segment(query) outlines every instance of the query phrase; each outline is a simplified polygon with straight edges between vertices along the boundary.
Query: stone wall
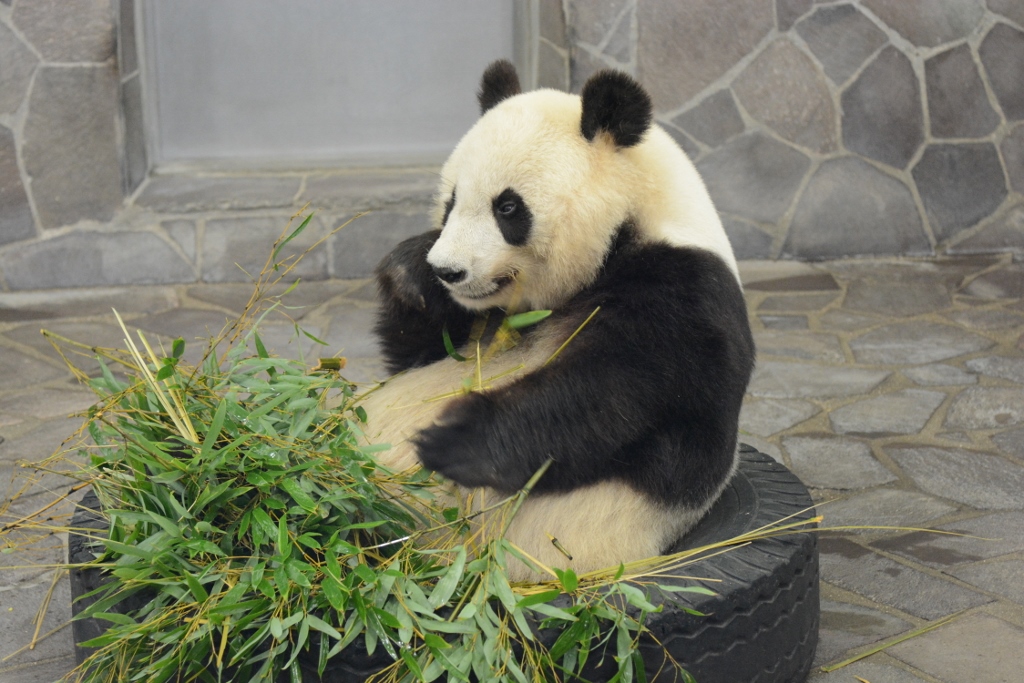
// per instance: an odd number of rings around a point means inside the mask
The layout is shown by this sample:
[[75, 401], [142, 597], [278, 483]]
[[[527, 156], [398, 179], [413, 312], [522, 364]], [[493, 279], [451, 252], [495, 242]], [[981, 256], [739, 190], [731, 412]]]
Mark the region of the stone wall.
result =
[[[610, 66], [635, 74], [652, 92], [659, 120], [693, 158], [706, 179], [740, 257], [813, 259], [880, 254], [924, 255], [1006, 251], [1024, 253], [1024, 0], [1008, 0], [538, 0], [539, 34], [534, 61], [539, 85], [578, 90], [591, 73]], [[133, 0], [0, 0], [0, 290], [133, 284], [242, 280], [261, 266], [271, 244], [296, 210], [308, 202], [318, 215], [295, 248], [327, 235], [361, 209], [375, 210], [334, 235], [303, 267], [304, 278], [364, 277], [393, 242], [426, 228], [436, 168], [150, 176], [143, 137], [141, 93]]]
[[863, 255], [1024, 251], [1024, 0], [731, 0], [722, 3], [705, 0], [566, 0], [572, 86], [576, 91], [593, 71], [610, 66], [635, 74], [652, 93], [658, 120], [693, 158], [707, 182], [740, 258], [818, 259]]

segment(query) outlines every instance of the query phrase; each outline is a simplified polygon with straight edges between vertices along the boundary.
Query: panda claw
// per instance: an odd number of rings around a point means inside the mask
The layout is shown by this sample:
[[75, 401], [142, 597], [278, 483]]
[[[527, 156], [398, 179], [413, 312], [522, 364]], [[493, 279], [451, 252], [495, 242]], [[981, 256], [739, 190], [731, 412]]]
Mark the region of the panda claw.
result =
[[484, 428], [489, 422], [485, 414], [489, 412], [486, 399], [479, 394], [472, 394], [454, 402], [431, 427], [422, 430], [415, 439], [419, 460], [424, 467], [439, 474], [445, 478], [465, 487], [488, 487], [504, 489], [494, 460], [490, 455]]

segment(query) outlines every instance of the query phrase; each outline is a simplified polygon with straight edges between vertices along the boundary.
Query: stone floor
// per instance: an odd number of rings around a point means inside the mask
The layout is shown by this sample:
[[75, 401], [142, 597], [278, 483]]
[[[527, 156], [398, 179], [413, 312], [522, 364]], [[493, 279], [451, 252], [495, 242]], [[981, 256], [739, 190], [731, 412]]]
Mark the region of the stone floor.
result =
[[[951, 622], [833, 672], [813, 672], [814, 683], [868, 681], [872, 683], [1007, 683], [1020, 680], [1019, 664], [1024, 645], [1024, 265], [1003, 256], [952, 260], [856, 260], [815, 264], [744, 262], [742, 268], [760, 358], [742, 418], [743, 439], [789, 465], [810, 487], [828, 526], [896, 525], [966, 532], [970, 537], [864, 530], [825, 534], [822, 543], [822, 629], [816, 664], [827, 665], [954, 614]], [[101, 346], [122, 345], [109, 309], [117, 308], [131, 326], [165, 338], [204, 339], [243, 307], [252, 289], [246, 283], [49, 291], [0, 295], [0, 521], [8, 522], [34, 507], [59, 480], [51, 475], [10, 503], [19, 461], [39, 459], [51, 453], [82, 420], [66, 417], [91, 405], [91, 393], [73, 381], [39, 329]], [[41, 533], [20, 539], [16, 551], [0, 549], [0, 677], [4, 683], [50, 682], [73, 667], [67, 576], [54, 577], [53, 565], [63, 560], [63, 537]], [[382, 372], [369, 331], [374, 295], [365, 280], [304, 282], [288, 298], [288, 315], [349, 358], [352, 379], [371, 380]], [[282, 355], [323, 355], [281, 314], [266, 321], [262, 337]], [[52, 596], [38, 633], [56, 632], [28, 649], [45, 596]]]

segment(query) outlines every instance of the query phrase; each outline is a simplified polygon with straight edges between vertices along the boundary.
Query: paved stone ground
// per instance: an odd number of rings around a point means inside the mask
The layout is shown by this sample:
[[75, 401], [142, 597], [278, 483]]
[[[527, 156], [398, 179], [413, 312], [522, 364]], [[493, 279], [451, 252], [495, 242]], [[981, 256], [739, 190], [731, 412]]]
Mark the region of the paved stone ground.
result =
[[[955, 614], [952, 622], [837, 671], [811, 675], [815, 683], [867, 681], [874, 683], [1007, 683], [1018, 680], [1024, 637], [1024, 265], [1005, 258], [979, 257], [955, 260], [856, 260], [815, 264], [748, 262], [742, 264], [752, 322], [759, 346], [759, 362], [742, 419], [743, 439], [792, 467], [811, 488], [827, 525], [894, 525], [936, 528], [971, 534], [971, 538], [910, 532], [862, 531], [826, 534], [822, 541], [823, 603], [818, 665], [834, 663], [890, 638]], [[66, 416], [90, 406], [91, 394], [72, 380], [39, 329], [102, 346], [121, 345], [109, 308], [116, 307], [132, 326], [162, 337], [205, 338], [243, 307], [252, 289], [246, 283], [32, 292], [0, 295], [0, 483], [4, 487], [0, 521], [9, 522], [45, 500], [45, 490], [67, 485], [51, 474], [9, 502], [20, 486], [9, 484], [19, 461], [46, 457], [81, 421]], [[63, 560], [63, 537], [42, 533], [20, 539], [18, 550], [0, 550], [0, 680], [8, 683], [52, 681], [72, 666], [67, 577], [54, 578], [53, 563]], [[291, 317], [349, 357], [352, 379], [371, 380], [382, 372], [369, 331], [374, 295], [366, 280], [306, 282], [288, 297]], [[279, 315], [268, 320], [262, 336], [283, 355], [318, 354], [308, 339], [295, 339], [292, 323]], [[59, 630], [30, 649], [38, 607], [53, 594], [38, 634]], [[57, 525], [67, 510], [53, 509]]]

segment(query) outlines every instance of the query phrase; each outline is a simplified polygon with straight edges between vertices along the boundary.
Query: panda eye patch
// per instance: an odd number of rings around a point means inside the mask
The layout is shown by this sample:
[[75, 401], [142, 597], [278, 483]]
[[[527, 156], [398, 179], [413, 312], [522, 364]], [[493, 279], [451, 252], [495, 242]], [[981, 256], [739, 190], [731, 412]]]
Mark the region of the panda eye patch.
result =
[[508, 244], [515, 246], [522, 246], [527, 242], [532, 228], [532, 215], [521, 195], [511, 188], [507, 188], [492, 200], [492, 210], [503, 237]]

